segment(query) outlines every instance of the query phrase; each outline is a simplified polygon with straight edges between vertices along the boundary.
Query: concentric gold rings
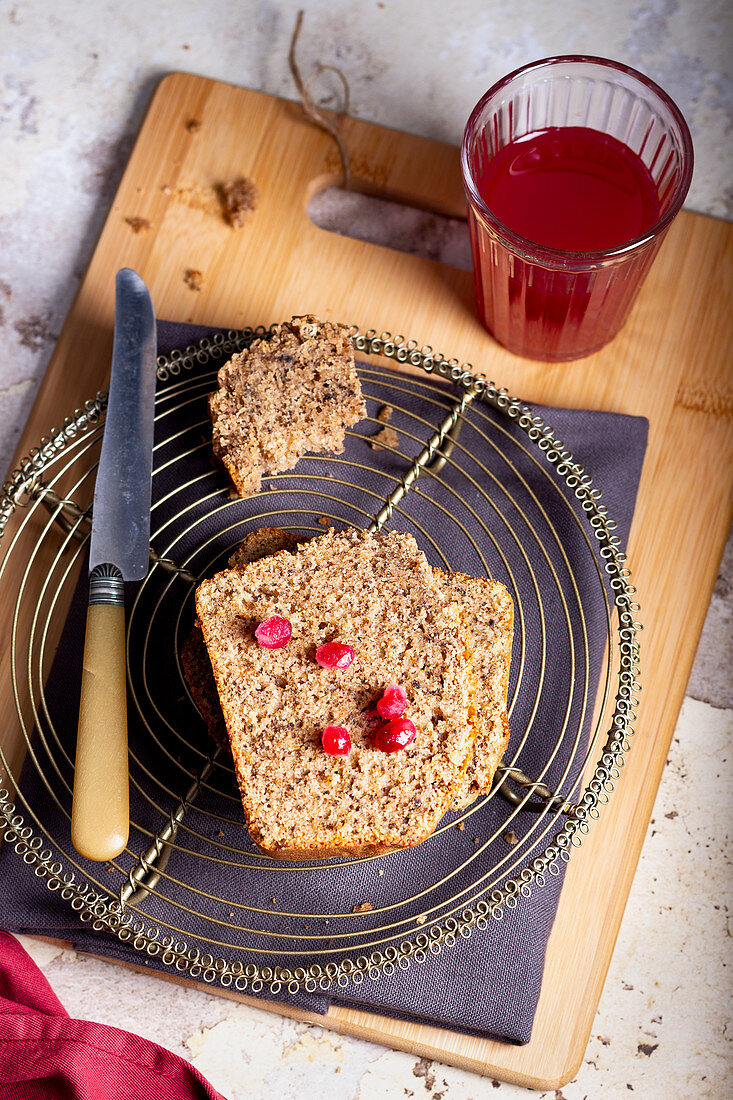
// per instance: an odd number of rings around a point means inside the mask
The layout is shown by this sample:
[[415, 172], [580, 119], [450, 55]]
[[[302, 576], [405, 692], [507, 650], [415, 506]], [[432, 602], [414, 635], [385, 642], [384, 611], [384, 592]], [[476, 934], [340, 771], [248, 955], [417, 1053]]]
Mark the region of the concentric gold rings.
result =
[[[185, 697], [177, 653], [191, 616], [191, 575], [204, 575], [223, 565], [228, 549], [255, 527], [282, 523], [306, 535], [323, 530], [318, 520], [369, 526], [456, 403], [453, 392], [370, 364], [359, 371], [369, 400], [391, 405], [400, 446], [375, 453], [366, 441], [380, 425], [374, 415], [351, 434], [356, 450], [274, 479], [244, 516], [213, 473], [200, 469], [207, 446], [201, 400], [213, 385], [213, 366], [259, 332], [225, 334], [159, 361], [157, 476], [172, 477], [173, 488], [159, 499], [153, 514], [152, 542], [158, 559], [136, 596], [127, 624], [131, 698], [146, 743], [131, 745], [131, 780], [143, 811], [132, 824], [130, 849], [111, 865], [90, 871], [49, 824], [37, 791], [49, 798], [61, 820], [69, 819], [71, 753], [44, 691], [55, 637], [83, 557], [85, 523], [64, 513], [64, 501], [89, 502], [101, 435], [104, 395], [99, 395], [34, 452], [6, 484], [0, 503], [0, 530], [5, 542], [0, 572], [24, 557], [12, 619], [10, 662], [15, 703], [27, 760], [24, 773], [6, 752], [1, 761], [23, 811], [0, 797], [7, 837], [25, 861], [89, 923], [187, 975], [251, 990], [323, 989], [404, 968], [500, 916], [557, 871], [610, 792], [633, 730], [638, 682], [638, 609], [615, 531], [593, 484], [540, 418], [467, 367], [385, 334], [353, 332], [357, 353], [391, 357], [477, 393], [439, 470], [425, 467], [385, 522], [412, 530], [435, 564], [454, 569], [469, 555], [476, 571], [498, 571], [515, 598], [518, 622], [511, 709], [516, 708], [518, 684], [531, 682], [534, 698], [506, 766], [521, 768], [525, 751], [548, 733], [538, 728], [547, 670], [560, 646], [570, 655], [566, 682], [542, 765], [531, 777], [535, 787], [513, 787], [518, 805], [507, 804], [489, 832], [431, 879], [408, 883], [397, 896], [379, 891], [390, 856], [328, 865], [346, 880], [355, 862], [374, 866], [374, 900], [367, 914], [351, 905], [295, 905], [304, 868], [267, 860], [247, 842], [230, 767], [169, 710], [156, 679], [164, 623], [175, 623], [167, 644]], [[592, 564], [603, 599], [609, 651], [589, 746], [581, 745], [582, 720], [595, 704], [590, 696], [588, 627], [571, 560], [552, 516], [561, 511]], [[149, 903], [155, 920], [119, 902], [132, 873], [168, 825], [167, 862], [158, 872]], [[489, 797], [440, 825], [431, 844], [452, 828], [478, 832], [487, 802], [505, 807], [496, 786]], [[569, 820], [544, 796], [542, 784], [552, 775], [550, 792], [568, 800], [580, 775], [588, 773]], [[515, 849], [502, 840], [540, 800]], [[257, 883], [279, 881], [274, 905]], [[562, 487], [569, 488], [580, 507], [573, 509]], [[316, 875], [325, 868], [312, 862], [307, 873]], [[182, 879], [176, 867], [197, 868]]]

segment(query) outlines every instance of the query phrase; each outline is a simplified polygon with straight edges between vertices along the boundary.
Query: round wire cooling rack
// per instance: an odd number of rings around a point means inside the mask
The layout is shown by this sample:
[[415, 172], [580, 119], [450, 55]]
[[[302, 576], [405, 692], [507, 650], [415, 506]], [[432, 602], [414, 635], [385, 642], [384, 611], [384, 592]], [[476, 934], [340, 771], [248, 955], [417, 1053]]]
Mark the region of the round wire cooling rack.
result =
[[[413, 368], [410, 374], [365, 361], [358, 366], [369, 415], [349, 433], [343, 455], [304, 458], [293, 472], [265, 478], [262, 493], [246, 500], [232, 497], [212, 461], [206, 402], [220, 362], [268, 330], [221, 333], [158, 360], [150, 573], [129, 595], [127, 625], [130, 713], [131, 830], [128, 848], [108, 865], [89, 864], [72, 849], [69, 834], [80, 659], [90, 508], [107, 396], [100, 393], [30, 454], [5, 485], [0, 502], [1, 576], [14, 575], [8, 673], [20, 731], [16, 743], [0, 750], [9, 791], [0, 792], [5, 841], [96, 932], [106, 931], [178, 973], [251, 992], [314, 991], [391, 973], [465, 938], [555, 878], [612, 791], [633, 732], [639, 685], [638, 605], [614, 525], [591, 479], [541, 417], [469, 368], [390, 334], [351, 330], [357, 354], [386, 357]], [[269, 860], [248, 839], [228, 753], [212, 743], [183, 678], [179, 652], [193, 621], [193, 594], [197, 580], [218, 570], [246, 534], [260, 527], [285, 527], [306, 538], [329, 526], [392, 527], [412, 533], [434, 566], [502, 580], [514, 598], [516, 628], [509, 693], [511, 743], [490, 793], [447, 817], [419, 848], [372, 858], [286, 863]]]

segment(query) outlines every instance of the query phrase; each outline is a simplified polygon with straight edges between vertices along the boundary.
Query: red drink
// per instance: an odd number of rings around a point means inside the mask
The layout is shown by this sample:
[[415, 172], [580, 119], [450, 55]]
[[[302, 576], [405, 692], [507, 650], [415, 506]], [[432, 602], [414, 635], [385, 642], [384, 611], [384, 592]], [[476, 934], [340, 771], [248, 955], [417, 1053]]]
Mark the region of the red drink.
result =
[[600, 251], [626, 244], [651, 228], [659, 218], [660, 204], [656, 185], [649, 169], [637, 154], [610, 135], [582, 127], [555, 127], [528, 134], [503, 147], [486, 166], [477, 182], [480, 195], [498, 219], [520, 236], [538, 245], [568, 251]]
[[462, 165], [468, 201], [479, 315], [494, 336], [512, 351], [529, 358], [557, 361], [584, 357], [607, 343], [621, 327], [668, 227], [683, 202], [691, 178], [692, 148], [683, 118], [662, 91], [639, 74], [599, 58], [560, 58], [534, 64], [506, 78], [487, 93], [476, 107], [463, 134]]

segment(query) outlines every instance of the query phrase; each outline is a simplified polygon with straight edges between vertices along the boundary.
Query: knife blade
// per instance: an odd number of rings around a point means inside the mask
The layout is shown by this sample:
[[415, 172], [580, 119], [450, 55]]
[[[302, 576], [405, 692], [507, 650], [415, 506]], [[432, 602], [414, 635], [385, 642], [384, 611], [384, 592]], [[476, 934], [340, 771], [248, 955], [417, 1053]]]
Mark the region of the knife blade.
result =
[[89, 603], [86, 626], [72, 808], [71, 836], [75, 849], [86, 858], [99, 861], [112, 859], [124, 849], [129, 835], [129, 789], [127, 731], [124, 582], [144, 579], [149, 567], [153, 431], [156, 372], [156, 322], [150, 294], [141, 277], [130, 268], [122, 268], [116, 275], [114, 342], [107, 411], [94, 495], [89, 560]]

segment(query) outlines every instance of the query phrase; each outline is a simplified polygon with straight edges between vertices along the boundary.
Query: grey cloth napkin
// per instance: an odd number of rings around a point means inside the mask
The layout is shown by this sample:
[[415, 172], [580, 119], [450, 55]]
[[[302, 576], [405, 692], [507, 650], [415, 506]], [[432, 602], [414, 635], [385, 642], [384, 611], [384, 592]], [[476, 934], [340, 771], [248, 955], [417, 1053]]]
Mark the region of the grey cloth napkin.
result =
[[[376, 860], [284, 865], [261, 858], [245, 833], [230, 768], [220, 761], [189, 807], [163, 880], [141, 907], [141, 917], [204, 951], [266, 965], [305, 966], [338, 958], [343, 935], [350, 957], [408, 939], [467, 906], [540, 853], [563, 824], [524, 810], [508, 820], [511, 809], [499, 796], [475, 804], [468, 815], [449, 814], [433, 837], [417, 848]], [[519, 612], [510, 686], [512, 736], [508, 759], [569, 797], [577, 782], [607, 635], [607, 607], [595, 549], [577, 500], [517, 426], [484, 405], [468, 413], [458, 447], [438, 478], [423, 476], [397, 508], [388, 526], [412, 532], [433, 564], [480, 576], [486, 567], [511, 589]], [[219, 359], [159, 384], [152, 540], [157, 552], [202, 575], [223, 567], [231, 548], [254, 526], [281, 526], [313, 534], [318, 516], [365, 527], [456, 398], [454, 387], [431, 380], [363, 369], [369, 416], [390, 404], [400, 452], [375, 451], [368, 440], [382, 425], [357, 426], [340, 461], [308, 457], [250, 501], [230, 500], [221, 474], [212, 464], [205, 401]], [[542, 981], [545, 952], [562, 885], [562, 873], [480, 932], [389, 976], [325, 992], [270, 995], [322, 1014], [335, 1002], [519, 1043], [528, 1042]], [[139, 711], [131, 707], [131, 843], [138, 854], [161, 825], [210, 751], [207, 735], [182, 688], [176, 654], [193, 618], [190, 584], [157, 571], [157, 580], [129, 591], [131, 672]], [[647, 438], [646, 420], [601, 411], [536, 409], [593, 478], [624, 543], [628, 537]], [[0, 897], [0, 922], [6, 929], [70, 939], [78, 949], [160, 969], [164, 965], [105, 933], [95, 933], [6, 846], [0, 852], [0, 872], [8, 885]], [[49, 710], [73, 760], [86, 592], [85, 579], [78, 588], [46, 689]], [[41, 747], [26, 763], [20, 789], [69, 858], [68, 809], [49, 799], [41, 774], [52, 766]], [[160, 322], [159, 352], [188, 346], [214, 330]], [[100, 869], [79, 859], [82, 872], [95, 877]], [[136, 861], [124, 853], [119, 863], [126, 872]], [[193, 399], [181, 404], [179, 382]], [[272, 943], [276, 933], [277, 957], [264, 953]], [[327, 944], [330, 955], [313, 954]]]

